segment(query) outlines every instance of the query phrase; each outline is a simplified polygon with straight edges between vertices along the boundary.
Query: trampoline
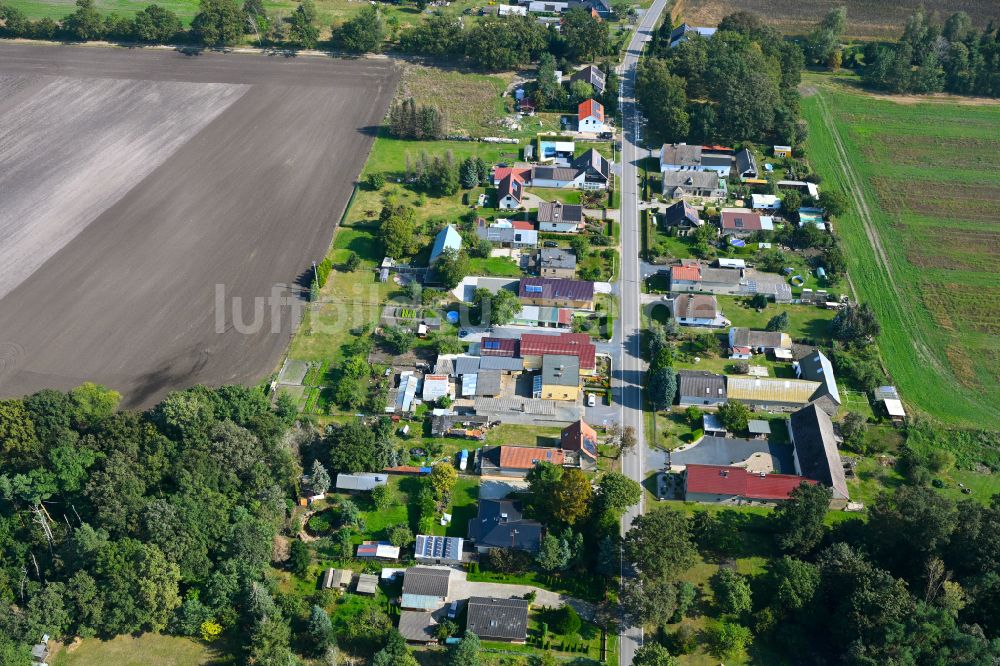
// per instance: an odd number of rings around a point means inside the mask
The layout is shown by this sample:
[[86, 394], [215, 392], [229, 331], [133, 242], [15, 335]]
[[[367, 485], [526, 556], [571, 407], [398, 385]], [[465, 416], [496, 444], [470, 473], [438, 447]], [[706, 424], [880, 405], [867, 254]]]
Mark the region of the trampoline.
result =
[[734, 247], [742, 248], [746, 246], [746, 242], [741, 239], [731, 238], [729, 242]]
[[459, 313], [456, 311], [448, 311], [446, 314], [446, 319], [449, 323], [454, 324], [459, 321]]
[[790, 278], [790, 283], [794, 286], [799, 287], [804, 284], [804, 280], [801, 275], [795, 275]]

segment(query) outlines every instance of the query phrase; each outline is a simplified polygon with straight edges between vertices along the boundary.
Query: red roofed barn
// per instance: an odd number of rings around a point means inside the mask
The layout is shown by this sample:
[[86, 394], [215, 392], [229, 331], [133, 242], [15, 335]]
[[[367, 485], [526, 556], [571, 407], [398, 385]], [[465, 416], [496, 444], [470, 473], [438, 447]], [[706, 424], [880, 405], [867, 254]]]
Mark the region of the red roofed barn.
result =
[[743, 468], [711, 465], [689, 464], [684, 471], [684, 501], [742, 504], [756, 501], [760, 503], [773, 503], [787, 500], [793, 490], [803, 483], [815, 483], [815, 481], [796, 475], [751, 472]]

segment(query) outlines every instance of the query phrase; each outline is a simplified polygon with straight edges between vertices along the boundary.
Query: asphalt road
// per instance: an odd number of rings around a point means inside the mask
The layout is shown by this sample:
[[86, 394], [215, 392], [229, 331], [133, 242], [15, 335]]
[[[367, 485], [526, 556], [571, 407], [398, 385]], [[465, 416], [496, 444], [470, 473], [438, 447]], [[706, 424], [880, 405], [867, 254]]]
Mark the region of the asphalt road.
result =
[[[629, 44], [620, 69], [620, 105], [622, 116], [621, 189], [622, 267], [618, 290], [621, 308], [620, 322], [622, 343], [618, 394], [621, 406], [621, 425], [634, 427], [638, 440], [635, 448], [623, 456], [622, 467], [623, 473], [642, 484], [645, 476], [646, 443], [644, 428], [642, 388], [645, 364], [641, 356], [641, 304], [639, 201], [640, 192], [637, 161], [647, 152], [641, 147], [640, 116], [634, 98], [636, 68], [646, 40], [651, 34], [666, 5], [666, 0], [655, 0], [643, 16]], [[629, 666], [636, 651], [643, 643], [643, 631], [641, 627], [626, 626], [621, 629], [619, 645], [619, 664]], [[645, 510], [644, 496], [639, 504], [630, 508], [622, 518], [622, 532], [627, 531], [635, 517]], [[627, 572], [623, 561], [623, 575]]]
[[[399, 77], [392, 62], [211, 53], [188, 55], [175, 51], [0, 44], [0, 78], [9, 93], [0, 100], [0, 194], [24, 213], [13, 221], [0, 216], [0, 246], [17, 243], [19, 256], [35, 252], [0, 279], [0, 398], [48, 388], [68, 389], [84, 381], [100, 382], [122, 392], [126, 407], [147, 407], [170, 390], [195, 384], [254, 383], [271, 373], [287, 347], [302, 300], [298, 283], [307, 283], [311, 262], [322, 260]], [[40, 120], [32, 128], [18, 121], [25, 113]], [[66, 170], [53, 155], [76, 161]], [[152, 133], [142, 125], [148, 117], [157, 120]], [[138, 150], [145, 159], [120, 164]], [[86, 201], [87, 216], [80, 219], [80, 201]]]

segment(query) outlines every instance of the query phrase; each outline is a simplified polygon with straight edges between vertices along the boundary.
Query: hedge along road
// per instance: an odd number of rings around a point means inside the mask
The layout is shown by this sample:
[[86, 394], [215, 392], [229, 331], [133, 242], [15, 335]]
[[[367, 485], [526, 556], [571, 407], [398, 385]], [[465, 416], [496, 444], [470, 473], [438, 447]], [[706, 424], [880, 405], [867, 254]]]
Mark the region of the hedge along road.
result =
[[[294, 287], [324, 255], [397, 84], [398, 72], [390, 62], [233, 54], [0, 44], [0, 189], [6, 202], [0, 217], [0, 307], [0, 396], [20, 395], [47, 387], [65, 389], [90, 380], [121, 390], [129, 407], [154, 404], [169, 390], [190, 385], [257, 382], [275, 367], [291, 336], [299, 297]], [[241, 316], [233, 318], [234, 299], [241, 298]], [[277, 284], [294, 285], [276, 292]]]

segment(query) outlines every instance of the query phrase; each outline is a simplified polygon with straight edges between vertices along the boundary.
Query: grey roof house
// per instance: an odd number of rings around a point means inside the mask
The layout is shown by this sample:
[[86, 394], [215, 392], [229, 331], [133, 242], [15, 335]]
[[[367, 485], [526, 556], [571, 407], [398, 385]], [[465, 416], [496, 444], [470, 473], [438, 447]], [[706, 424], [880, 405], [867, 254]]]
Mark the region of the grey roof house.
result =
[[469, 522], [468, 539], [474, 542], [480, 553], [488, 552], [492, 548], [514, 548], [534, 553], [538, 551], [542, 535], [542, 525], [536, 521], [524, 519], [518, 505], [509, 500], [498, 500], [484, 499], [479, 502], [478, 515]]
[[569, 80], [571, 83], [575, 81], [582, 81], [592, 86], [593, 90], [598, 94], [603, 94], [605, 89], [606, 81], [605, 75], [600, 69], [593, 65], [587, 65], [570, 76]]
[[446, 602], [449, 595], [451, 569], [417, 566], [408, 568], [404, 573], [404, 577], [401, 604], [402, 608], [421, 610], [431, 610], [439, 607]]
[[797, 374], [801, 379], [819, 382], [821, 386], [810, 399], [831, 416], [837, 415], [842, 402], [831, 362], [819, 349], [814, 351], [798, 360], [795, 366]]
[[379, 473], [359, 473], [349, 474], [341, 473], [337, 475], [336, 486], [337, 489], [351, 492], [369, 491], [380, 485], [386, 485], [388, 481], [388, 475]]
[[518, 643], [526, 642], [529, 604], [526, 599], [479, 597], [469, 597], [467, 609], [466, 630], [473, 632], [482, 639]]
[[678, 386], [679, 406], [717, 406], [727, 402], [726, 383], [724, 376], [705, 371], [682, 370], [678, 372]]

